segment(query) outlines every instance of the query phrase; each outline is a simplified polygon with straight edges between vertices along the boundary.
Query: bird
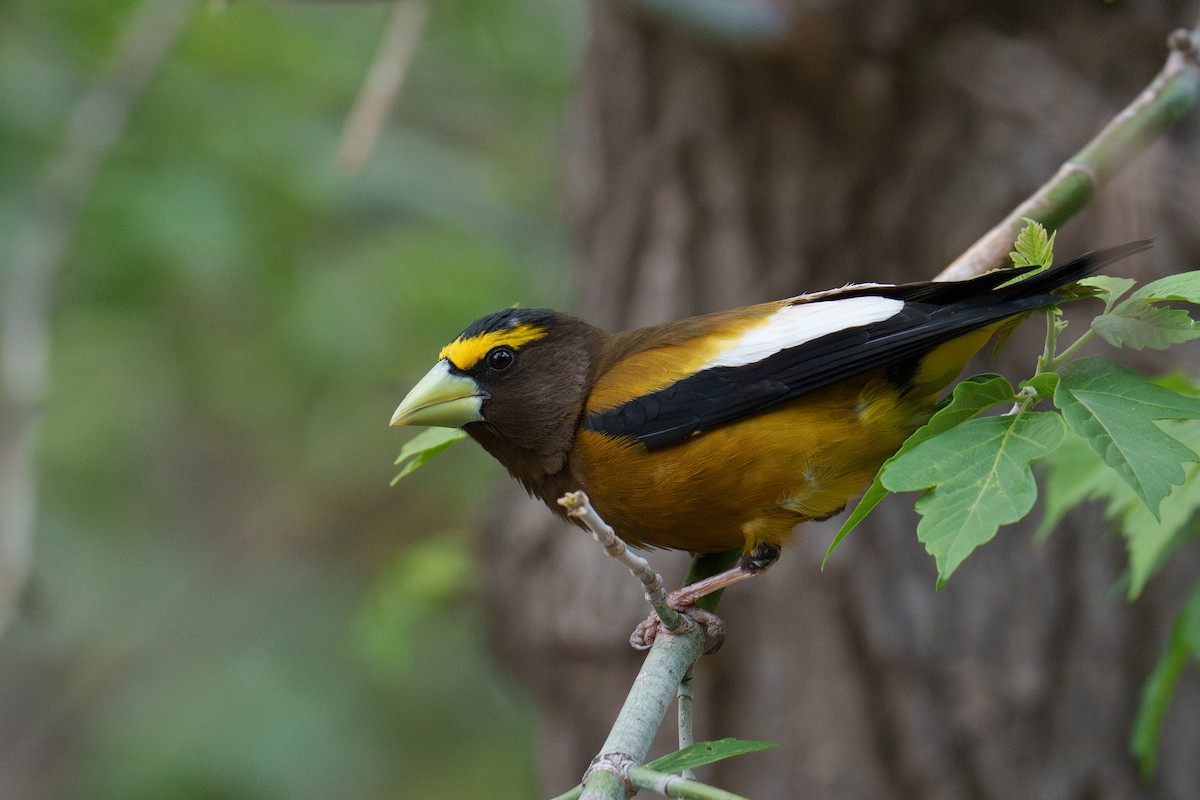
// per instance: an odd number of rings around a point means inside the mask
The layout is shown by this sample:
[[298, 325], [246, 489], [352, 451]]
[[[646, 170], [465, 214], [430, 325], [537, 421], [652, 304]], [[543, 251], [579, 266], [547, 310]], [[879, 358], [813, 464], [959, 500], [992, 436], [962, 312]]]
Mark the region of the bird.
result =
[[995, 270], [967, 280], [898, 284], [862, 283], [611, 334], [576, 317], [550, 309], [513, 307], [490, 313], [472, 323], [441, 350], [434, 365], [394, 410], [391, 425], [460, 427], [506, 468], [530, 494], [564, 517], [559, 497], [582, 488], [601, 517], [632, 547], [690, 551], [694, 555], [740, 550], [736, 566], [672, 593], [671, 604], [686, 610], [704, 595], [766, 571], [777, 559], [798, 523], [835, 516], [870, 483], [879, 468], [933, 412], [943, 392], [997, 331], [1063, 299], [1065, 288], [1106, 265], [1148, 248], [1148, 240], [1093, 251], [1050, 268], [1022, 267]]

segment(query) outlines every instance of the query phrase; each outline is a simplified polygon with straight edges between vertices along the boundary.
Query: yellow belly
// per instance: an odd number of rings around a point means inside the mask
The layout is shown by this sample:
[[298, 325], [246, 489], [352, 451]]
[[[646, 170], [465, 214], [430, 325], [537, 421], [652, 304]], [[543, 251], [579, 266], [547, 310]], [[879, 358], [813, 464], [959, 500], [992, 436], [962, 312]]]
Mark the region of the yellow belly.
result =
[[798, 522], [826, 517], [836, 512], [866, 487], [883, 461], [893, 453], [930, 411], [935, 397], [902, 398], [891, 384], [866, 377], [823, 390], [763, 413], [701, 433], [683, 442], [647, 452], [642, 446], [581, 429], [571, 464], [599, 513], [631, 544], [696, 552], [716, 552], [739, 548], [749, 550], [760, 542], [780, 546]]

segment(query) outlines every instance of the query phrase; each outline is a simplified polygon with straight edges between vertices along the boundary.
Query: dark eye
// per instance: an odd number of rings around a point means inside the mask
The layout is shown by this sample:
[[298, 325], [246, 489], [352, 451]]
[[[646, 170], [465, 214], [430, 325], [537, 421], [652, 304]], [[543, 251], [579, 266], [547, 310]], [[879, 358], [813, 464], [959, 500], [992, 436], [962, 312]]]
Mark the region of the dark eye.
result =
[[504, 372], [510, 369], [515, 362], [515, 353], [510, 347], [504, 346], [499, 346], [488, 352], [485, 358], [485, 363], [488, 369], [493, 372]]

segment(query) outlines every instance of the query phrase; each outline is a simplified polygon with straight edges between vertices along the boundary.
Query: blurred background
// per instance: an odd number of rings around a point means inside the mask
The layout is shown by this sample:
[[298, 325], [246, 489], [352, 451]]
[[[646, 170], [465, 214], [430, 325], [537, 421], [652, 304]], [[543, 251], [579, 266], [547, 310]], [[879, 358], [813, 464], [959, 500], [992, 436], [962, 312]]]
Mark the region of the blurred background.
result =
[[[987, 4], [900, 0], [405, 0], [381, 3], [304, 0], [8, 0], [0, 6], [0, 729], [0, 799], [518, 798], [567, 790], [599, 747], [640, 660], [622, 642], [645, 610], [626, 573], [524, 496], [476, 446], [456, 447], [391, 490], [392, 462], [407, 434], [386, 428], [392, 409], [449, 338], [482, 313], [513, 304], [564, 306], [615, 329], [861, 280], [927, 279], [1030, 192], [1151, 80], [1164, 61], [1167, 32], [1196, 22], [1195, 2], [1086, 2], [1049, 10], [1040, 0]], [[934, 593], [934, 565], [915, 538], [911, 502], [883, 506], [820, 573], [817, 565], [840, 520], [810, 525], [769, 576], [722, 602], [731, 635], [696, 671], [700, 738], [772, 739], [781, 747], [713, 767], [701, 776], [754, 798], [1193, 798], [1200, 781], [1200, 678], [1190, 669], [1166, 722], [1157, 782], [1144, 785], [1126, 749], [1137, 698], [1200, 565], [1194, 538], [1133, 605], [1119, 596], [1126, 555], [1097, 508], [1086, 509], [1038, 548], [1029, 525], [1007, 529]], [[1156, 249], [1119, 272], [1144, 279], [1200, 265], [1200, 126], [1195, 113], [1135, 162], [1058, 236], [1059, 256], [1151, 235]], [[1025, 366], [1040, 337], [1033, 325], [1000, 362], [977, 370]], [[1144, 352], [1131, 362], [1150, 370], [1189, 365]], [[677, 580], [686, 559], [658, 554], [654, 561]]]
[[[481, 452], [463, 446], [393, 491], [387, 487], [404, 433], [386, 427], [391, 410], [444, 342], [479, 314], [511, 303], [563, 305], [569, 298], [565, 231], [559, 210], [559, 122], [582, 38], [583, 8], [547, 0], [372, 4], [75, 0], [14, 0], [0, 5], [0, 274], [5, 312], [3, 438], [6, 553], [28, 559], [25, 585], [13, 609], [14, 575], [4, 575], [7, 629], [0, 644], [0, 798], [194, 798], [463, 797], [486, 775], [491, 798], [530, 796], [534, 717], [527, 696], [496, 672], [483, 647], [468, 523], [484, 484], [498, 472]], [[372, 151], [354, 164], [344, 138], [371, 136], [352, 111], [375, 62], [394, 58], [399, 36], [417, 39], [400, 94]], [[18, 546], [19, 506], [37, 492], [29, 551]]]

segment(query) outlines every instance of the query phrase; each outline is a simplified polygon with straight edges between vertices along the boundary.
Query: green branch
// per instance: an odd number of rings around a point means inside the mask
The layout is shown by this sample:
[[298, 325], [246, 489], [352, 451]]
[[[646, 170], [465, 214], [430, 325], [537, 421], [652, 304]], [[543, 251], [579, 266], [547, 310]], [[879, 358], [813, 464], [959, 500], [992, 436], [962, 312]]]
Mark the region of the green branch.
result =
[[634, 766], [628, 770], [630, 783], [639, 789], [654, 791], [671, 798], [682, 798], [686, 800], [748, 800], [742, 796], [683, 777], [676, 775], [659, 772], [646, 767]]
[[1190, 31], [1177, 30], [1169, 38], [1171, 52], [1163, 68], [1148, 87], [1128, 106], [1108, 123], [1100, 133], [1062, 166], [1052, 178], [965, 251], [937, 276], [938, 281], [960, 280], [978, 275], [1002, 265], [1023, 226], [1023, 218], [1035, 219], [1051, 229], [1057, 228], [1085, 206], [1095, 193], [1139, 153], [1165, 132], [1200, 101], [1200, 61], [1197, 56], [1200, 45], [1199, 27]]

